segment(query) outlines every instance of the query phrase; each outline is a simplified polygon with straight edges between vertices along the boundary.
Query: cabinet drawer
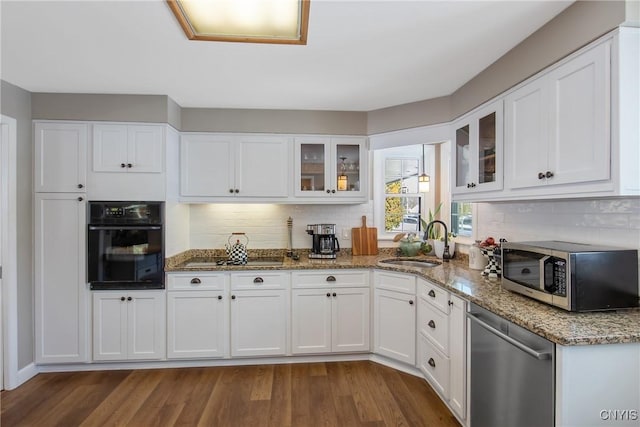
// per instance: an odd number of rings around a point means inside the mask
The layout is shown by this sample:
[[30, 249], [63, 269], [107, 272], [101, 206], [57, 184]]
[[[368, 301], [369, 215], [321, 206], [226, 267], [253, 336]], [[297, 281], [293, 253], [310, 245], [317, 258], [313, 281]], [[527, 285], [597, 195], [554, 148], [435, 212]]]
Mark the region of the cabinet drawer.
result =
[[444, 290], [438, 286], [430, 283], [422, 278], [418, 279], [419, 288], [418, 293], [421, 299], [431, 304], [438, 309], [447, 315], [449, 312], [449, 294]]
[[450, 363], [449, 359], [433, 347], [426, 337], [418, 333], [418, 365], [427, 380], [445, 399], [449, 399], [449, 383]]
[[412, 275], [406, 275], [395, 273], [390, 273], [379, 271], [375, 271], [375, 287], [378, 289], [382, 289], [414, 295], [416, 294], [416, 277]]
[[231, 290], [247, 290], [270, 289], [289, 289], [289, 273], [283, 273], [259, 271], [252, 272], [236, 273], [231, 274]]
[[225, 274], [217, 274], [193, 272], [194, 273], [172, 273], [167, 275], [167, 286], [169, 290], [224, 290], [229, 277]]
[[433, 305], [426, 301], [422, 297], [419, 299], [418, 316], [418, 328], [421, 333], [430, 339], [433, 345], [445, 355], [449, 355], [449, 320], [447, 315], [433, 306]]
[[329, 287], [333, 288], [338, 287], [369, 287], [369, 270], [357, 270], [349, 271], [342, 270], [338, 271], [334, 270], [328, 270], [318, 271], [314, 271], [302, 272], [300, 271], [292, 273], [292, 288], [322, 288]]

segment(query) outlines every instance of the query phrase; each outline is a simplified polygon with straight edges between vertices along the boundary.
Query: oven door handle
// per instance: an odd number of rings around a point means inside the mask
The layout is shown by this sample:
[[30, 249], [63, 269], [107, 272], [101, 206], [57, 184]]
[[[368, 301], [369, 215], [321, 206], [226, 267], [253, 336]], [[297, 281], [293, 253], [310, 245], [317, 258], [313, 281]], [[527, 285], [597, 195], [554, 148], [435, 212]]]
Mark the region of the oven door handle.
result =
[[100, 226], [88, 225], [88, 229], [92, 231], [109, 230], [161, 230], [162, 226], [137, 225], [120, 225]]
[[552, 354], [545, 352], [539, 352], [531, 348], [509, 336], [491, 326], [483, 321], [474, 313], [468, 312], [466, 314], [468, 319], [476, 323], [480, 326], [502, 339], [515, 346], [529, 355], [537, 359], [541, 360], [550, 359]]

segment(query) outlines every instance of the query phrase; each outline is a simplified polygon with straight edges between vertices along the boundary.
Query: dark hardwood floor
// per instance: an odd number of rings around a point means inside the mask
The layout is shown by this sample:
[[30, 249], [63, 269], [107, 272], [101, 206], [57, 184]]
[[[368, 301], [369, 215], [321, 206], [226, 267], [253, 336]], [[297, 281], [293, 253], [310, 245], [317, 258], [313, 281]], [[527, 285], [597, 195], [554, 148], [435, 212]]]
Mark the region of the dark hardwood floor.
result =
[[424, 380], [369, 361], [314, 363], [251, 366], [53, 373], [40, 374], [15, 390], [1, 392], [1, 426], [107, 426], [116, 425], [139, 426], [314, 426], [459, 426], [454, 417]]

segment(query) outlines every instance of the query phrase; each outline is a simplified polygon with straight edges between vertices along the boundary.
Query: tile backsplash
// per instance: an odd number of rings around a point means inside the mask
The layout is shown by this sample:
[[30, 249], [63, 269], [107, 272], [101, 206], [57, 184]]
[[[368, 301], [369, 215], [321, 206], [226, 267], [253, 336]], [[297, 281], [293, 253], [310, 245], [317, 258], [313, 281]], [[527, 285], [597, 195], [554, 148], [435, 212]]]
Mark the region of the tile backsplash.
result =
[[194, 249], [221, 248], [226, 244], [229, 236], [233, 232], [245, 232], [249, 239], [249, 247], [256, 249], [287, 248], [287, 217], [293, 217], [293, 248], [311, 248], [311, 238], [306, 232], [306, 224], [325, 223], [336, 224], [336, 230], [340, 244], [344, 247], [351, 247], [351, 240], [342, 237], [342, 229], [348, 230], [350, 235], [351, 228], [360, 226], [362, 216], [366, 214], [370, 227], [373, 220], [373, 209], [371, 203], [355, 205], [290, 205], [268, 204], [195, 204], [190, 206], [190, 247]]
[[480, 203], [478, 207], [478, 239], [490, 236], [515, 241], [542, 240], [560, 240], [580, 243], [608, 245], [636, 249], [640, 248], [640, 198], [616, 198], [613, 199], [577, 200], [522, 202]]
[[[618, 198], [612, 199], [520, 202], [478, 203], [476, 223], [479, 238], [490, 236], [515, 241], [538, 240], [559, 240], [634, 248], [640, 248], [640, 198]], [[286, 220], [290, 215], [293, 219], [293, 248], [311, 248], [311, 238], [306, 233], [306, 225], [316, 223], [335, 223], [340, 242], [343, 247], [351, 247], [351, 239], [342, 237], [342, 230], [360, 226], [362, 215], [367, 215], [368, 226], [373, 226], [373, 203], [356, 205], [289, 205], [267, 204], [192, 204], [189, 210], [189, 244], [192, 249], [223, 248], [231, 232], [245, 232], [250, 239], [249, 246], [255, 249], [285, 248], [287, 244]], [[380, 241], [379, 245], [383, 247], [393, 243]]]

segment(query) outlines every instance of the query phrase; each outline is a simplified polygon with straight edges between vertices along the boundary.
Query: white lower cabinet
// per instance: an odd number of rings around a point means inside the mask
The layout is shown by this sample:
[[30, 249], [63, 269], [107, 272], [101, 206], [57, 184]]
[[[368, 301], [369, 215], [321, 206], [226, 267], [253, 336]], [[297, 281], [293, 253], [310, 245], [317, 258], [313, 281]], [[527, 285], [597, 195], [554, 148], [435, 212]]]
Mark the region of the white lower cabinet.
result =
[[231, 274], [231, 357], [254, 356], [282, 356], [288, 354], [289, 318], [289, 274], [285, 273], [263, 272]]
[[449, 405], [460, 418], [464, 420], [466, 416], [467, 364], [466, 351], [467, 334], [466, 319], [467, 304], [466, 301], [453, 295], [449, 295], [451, 300], [449, 319], [449, 332], [450, 382]]
[[416, 327], [415, 276], [385, 271], [374, 271], [374, 353], [379, 354], [408, 364], [415, 365], [415, 333]]
[[[345, 352], [368, 352], [370, 348], [370, 293], [368, 279], [369, 271], [343, 272], [328, 271], [320, 273], [316, 272], [293, 272], [292, 278], [292, 354], [336, 353]], [[351, 287], [347, 284], [357, 284], [362, 287]]]
[[93, 296], [93, 359], [97, 361], [138, 360], [150, 360], [163, 359], [165, 355], [165, 296], [164, 291], [144, 290], [146, 291], [94, 291]]
[[229, 314], [228, 275], [221, 273], [206, 273], [202, 274], [180, 273], [167, 274], [167, 359], [222, 358], [228, 356], [229, 327], [228, 322]]
[[54, 363], [69, 363], [86, 362], [88, 357], [88, 288], [85, 271], [86, 247], [86, 204], [83, 195], [68, 193], [35, 193], [35, 282], [34, 287], [35, 317], [35, 362], [39, 364]]
[[430, 384], [445, 400], [449, 400], [450, 384], [450, 359], [440, 351], [436, 349], [431, 341], [422, 334], [418, 334], [418, 366]]
[[[418, 331], [417, 335], [418, 347], [418, 356], [417, 365], [431, 385], [462, 421], [466, 418], [466, 322], [465, 318], [466, 302], [422, 278], [418, 278]], [[446, 304], [441, 303], [446, 297]]]
[[228, 298], [218, 291], [176, 291], [167, 293], [167, 358], [171, 359], [194, 358], [221, 358], [226, 355], [228, 306]]

